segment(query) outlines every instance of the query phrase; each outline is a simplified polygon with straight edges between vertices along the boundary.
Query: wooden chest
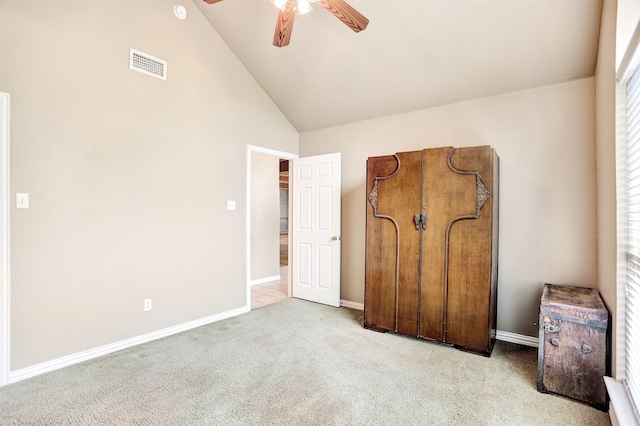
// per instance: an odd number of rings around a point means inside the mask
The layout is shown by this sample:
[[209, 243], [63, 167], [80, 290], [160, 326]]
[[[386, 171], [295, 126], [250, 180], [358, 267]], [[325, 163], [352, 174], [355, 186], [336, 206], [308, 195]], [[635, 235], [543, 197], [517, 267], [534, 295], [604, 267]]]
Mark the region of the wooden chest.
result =
[[597, 289], [545, 284], [540, 305], [538, 371], [538, 391], [543, 392], [550, 392], [562, 395], [588, 403], [601, 409], [607, 409], [607, 395], [603, 378], [608, 372], [608, 312], [599, 294]]

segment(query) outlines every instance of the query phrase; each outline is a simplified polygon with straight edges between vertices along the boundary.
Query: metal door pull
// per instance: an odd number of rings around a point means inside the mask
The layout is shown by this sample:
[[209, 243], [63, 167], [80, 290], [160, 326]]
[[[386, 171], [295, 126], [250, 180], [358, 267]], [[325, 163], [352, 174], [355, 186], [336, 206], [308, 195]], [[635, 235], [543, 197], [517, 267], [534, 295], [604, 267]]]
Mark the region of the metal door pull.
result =
[[415, 230], [420, 230], [420, 224], [422, 224], [422, 229], [426, 231], [426, 224], [427, 218], [426, 214], [417, 214], [414, 217]]

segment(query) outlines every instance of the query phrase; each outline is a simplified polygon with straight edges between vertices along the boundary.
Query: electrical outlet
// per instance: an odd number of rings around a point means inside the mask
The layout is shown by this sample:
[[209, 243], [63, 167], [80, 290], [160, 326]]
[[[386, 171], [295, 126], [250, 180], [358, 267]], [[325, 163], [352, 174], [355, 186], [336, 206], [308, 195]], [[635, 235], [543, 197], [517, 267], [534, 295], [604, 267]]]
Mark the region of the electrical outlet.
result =
[[150, 311], [152, 308], [152, 299], [145, 299], [144, 302], [144, 311]]

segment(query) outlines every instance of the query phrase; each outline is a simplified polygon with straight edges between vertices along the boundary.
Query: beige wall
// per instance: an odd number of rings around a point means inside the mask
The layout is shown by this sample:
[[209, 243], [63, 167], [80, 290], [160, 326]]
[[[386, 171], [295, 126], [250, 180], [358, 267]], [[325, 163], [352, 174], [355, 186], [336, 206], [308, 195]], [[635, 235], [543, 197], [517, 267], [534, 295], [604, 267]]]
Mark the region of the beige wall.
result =
[[253, 152], [252, 154], [251, 177], [251, 281], [278, 276], [280, 274], [279, 239], [280, 196], [279, 191], [279, 158]]
[[[616, 1], [604, 0], [595, 81], [596, 97], [596, 167], [597, 197], [598, 273], [597, 286], [612, 315], [614, 326], [616, 322], [616, 275], [617, 271], [616, 182], [615, 110], [616, 98], [615, 56], [616, 8]], [[613, 332], [613, 360], [616, 356], [616, 336]]]
[[594, 79], [589, 78], [563, 84], [371, 120], [300, 134], [300, 155], [305, 156], [333, 152], [342, 152], [342, 243], [342, 298], [356, 302], [364, 302], [365, 169], [367, 157], [440, 146], [469, 146], [489, 144], [495, 147], [501, 159], [500, 231], [498, 321], [498, 330], [533, 336], [538, 335], [536, 326], [541, 290], [545, 282], [595, 287], [597, 282], [596, 254], [594, 102]]
[[[11, 370], [17, 369], [245, 306], [246, 302], [246, 144], [253, 144], [296, 154], [299, 135], [210, 26], [192, 2], [181, 2], [188, 8], [189, 18], [180, 22], [171, 11], [175, 2], [158, 0], [125, 2], [109, 1], [6, 1], [2, 2], [1, 29], [2, 91], [9, 92], [12, 100], [11, 193], [29, 192], [31, 207], [27, 210], [11, 209]], [[134, 48], [168, 61], [167, 82], [128, 70], [129, 48]], [[153, 311], [143, 312], [144, 298], [153, 298]], [[236, 211], [226, 211], [226, 200], [237, 201]]]

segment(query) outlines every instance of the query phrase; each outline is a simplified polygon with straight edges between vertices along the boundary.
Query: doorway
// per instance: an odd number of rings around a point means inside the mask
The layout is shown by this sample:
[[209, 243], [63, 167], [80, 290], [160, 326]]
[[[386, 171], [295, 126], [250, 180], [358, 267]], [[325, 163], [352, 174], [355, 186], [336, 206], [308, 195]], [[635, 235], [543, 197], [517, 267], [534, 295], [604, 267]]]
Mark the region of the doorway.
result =
[[[292, 295], [290, 278], [291, 274], [291, 236], [289, 220], [290, 213], [289, 162], [299, 156], [294, 154], [248, 145], [247, 156], [247, 308], [254, 309], [284, 300]], [[264, 212], [267, 207], [274, 219], [265, 224]], [[265, 198], [265, 180], [273, 181], [266, 188], [270, 195]], [[265, 271], [262, 256], [268, 257]], [[268, 232], [263, 228], [268, 226]]]
[[[285, 300], [289, 297], [288, 284], [289, 246], [288, 242], [289, 226], [289, 160], [283, 159], [278, 159], [278, 190], [279, 232], [277, 236], [278, 240], [279, 254], [278, 260], [279, 266], [277, 279], [270, 280], [266, 282], [256, 284], [252, 276], [251, 295], [251, 310], [255, 309]], [[271, 179], [275, 172], [272, 168], [276, 165], [276, 161], [270, 161], [270, 170], [267, 169], [265, 178]], [[255, 191], [260, 183], [256, 184], [256, 179], [260, 179], [263, 177], [254, 175], [253, 190]], [[252, 240], [254, 250], [253, 253], [255, 263], [255, 241]], [[256, 165], [252, 163], [253, 172], [256, 173]], [[252, 215], [256, 214], [256, 207], [254, 204]], [[256, 224], [255, 215], [252, 219], [252, 224]], [[264, 205], [272, 205], [272, 202], [265, 202]], [[257, 196], [253, 195], [253, 200], [256, 201]], [[258, 210], [262, 210], [261, 206]], [[255, 160], [255, 154], [253, 158]]]

